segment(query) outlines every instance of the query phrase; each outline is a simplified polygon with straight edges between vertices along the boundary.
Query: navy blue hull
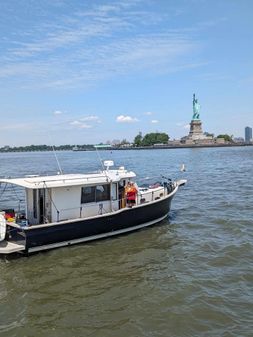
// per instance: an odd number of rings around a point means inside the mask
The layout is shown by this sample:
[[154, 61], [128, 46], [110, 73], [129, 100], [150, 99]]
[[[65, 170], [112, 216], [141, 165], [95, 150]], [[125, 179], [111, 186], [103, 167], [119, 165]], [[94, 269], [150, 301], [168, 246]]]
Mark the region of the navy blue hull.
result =
[[70, 241], [85, 241], [102, 238], [102, 237], [119, 234], [124, 232], [141, 228], [141, 225], [148, 224], [153, 224], [166, 216], [170, 210], [170, 206], [173, 195], [171, 196], [154, 202], [131, 208], [126, 208], [116, 212], [99, 216], [95, 218], [85, 219], [81, 219], [49, 225], [34, 226], [23, 230], [26, 241], [26, 251], [34, 251], [42, 249], [48, 249], [59, 246], [67, 245], [75, 242]]

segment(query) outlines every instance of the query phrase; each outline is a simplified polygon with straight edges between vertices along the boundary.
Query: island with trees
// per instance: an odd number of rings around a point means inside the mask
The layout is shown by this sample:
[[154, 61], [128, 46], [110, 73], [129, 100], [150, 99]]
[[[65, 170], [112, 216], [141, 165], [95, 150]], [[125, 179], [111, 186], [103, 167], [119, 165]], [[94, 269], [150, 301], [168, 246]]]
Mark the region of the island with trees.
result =
[[147, 149], [159, 149], [182, 148], [205, 147], [232, 146], [244, 146], [253, 145], [244, 142], [244, 140], [237, 141], [234, 137], [227, 134], [221, 134], [215, 137], [213, 134], [205, 133], [209, 136], [213, 136], [213, 142], [206, 144], [201, 143], [191, 144], [186, 144], [183, 142], [183, 138], [180, 140], [170, 140], [169, 134], [162, 132], [154, 132], [143, 135], [140, 131], [134, 138], [133, 143], [124, 138], [123, 140], [119, 141], [109, 141], [105, 144], [101, 143], [96, 145], [90, 144], [76, 145], [61, 145], [57, 146], [47, 145], [32, 145], [16, 147], [6, 146], [0, 148], [0, 152], [23, 152], [46, 151], [85, 151], [108, 150], [123, 150], [132, 149], [136, 150]]
[[133, 145], [137, 147], [143, 146], [147, 146], [162, 145], [168, 144], [169, 138], [168, 134], [164, 133], [158, 133], [160, 132], [152, 133], [148, 133], [143, 137], [141, 132], [139, 132], [139, 133], [134, 139]]

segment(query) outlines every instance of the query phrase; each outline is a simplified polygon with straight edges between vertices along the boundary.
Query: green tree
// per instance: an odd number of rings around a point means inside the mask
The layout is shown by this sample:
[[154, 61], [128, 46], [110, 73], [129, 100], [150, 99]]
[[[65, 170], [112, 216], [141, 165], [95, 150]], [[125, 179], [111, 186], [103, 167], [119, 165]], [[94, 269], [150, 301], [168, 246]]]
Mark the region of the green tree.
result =
[[165, 133], [160, 133], [156, 132], [158, 133], [149, 133], [144, 136], [142, 141], [142, 145], [145, 146], [151, 146], [155, 144], [167, 144], [169, 139], [169, 136]]
[[134, 139], [134, 145], [138, 147], [142, 145], [142, 134], [140, 131], [139, 133]]
[[233, 141], [232, 136], [230, 136], [227, 134], [221, 134], [216, 137], [218, 138], [222, 138], [226, 141], [228, 142], [232, 142]]

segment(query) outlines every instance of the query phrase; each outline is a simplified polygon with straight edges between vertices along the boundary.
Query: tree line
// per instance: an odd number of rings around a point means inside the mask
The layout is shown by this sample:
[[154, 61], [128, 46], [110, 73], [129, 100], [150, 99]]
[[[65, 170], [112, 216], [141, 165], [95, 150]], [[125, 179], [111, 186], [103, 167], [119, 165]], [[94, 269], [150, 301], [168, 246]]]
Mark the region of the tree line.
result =
[[[13, 147], [7, 146], [0, 148], [0, 152], [22, 152], [45, 151], [54, 151], [52, 150], [61, 151], [70, 151], [76, 148], [80, 150], [95, 150], [94, 145], [86, 144], [82, 145], [62, 145], [58, 146], [42, 145], [31, 145], [27, 146]], [[132, 146], [137, 147], [153, 146], [160, 144], [167, 144], [170, 138], [168, 134], [156, 132], [157, 133], [147, 133], [144, 137], [140, 131], [135, 137]], [[233, 142], [233, 137], [226, 134], [220, 134], [215, 138], [223, 138], [227, 142]], [[119, 145], [115, 145], [115, 147], [120, 147], [126, 145], [131, 145], [126, 139], [123, 139]], [[214, 136], [213, 134], [204, 133], [207, 135]]]
[[144, 136], [143, 137], [141, 132], [139, 132], [139, 133], [134, 139], [134, 146], [138, 147], [143, 146], [152, 146], [156, 144], [168, 144], [169, 138], [168, 134], [164, 133], [158, 133], [160, 132], [153, 133], [149, 133]]
[[[0, 148], [0, 152], [24, 152], [43, 151], [54, 151], [52, 150], [61, 151], [72, 150], [74, 147], [74, 145], [62, 145], [58, 146], [42, 145], [28, 145], [30, 146], [25, 146], [13, 147], [7, 146]], [[81, 148], [87, 150], [95, 149], [94, 148], [94, 146], [92, 145], [80, 145]]]

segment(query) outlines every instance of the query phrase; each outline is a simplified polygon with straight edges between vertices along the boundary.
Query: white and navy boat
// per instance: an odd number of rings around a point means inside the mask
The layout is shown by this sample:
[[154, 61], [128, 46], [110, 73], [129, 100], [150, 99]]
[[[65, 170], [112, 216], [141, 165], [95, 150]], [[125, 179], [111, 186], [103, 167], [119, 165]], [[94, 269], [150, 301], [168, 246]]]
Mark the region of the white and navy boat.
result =
[[136, 203], [131, 207], [127, 207], [124, 198], [124, 186], [136, 177], [135, 173], [122, 167], [115, 169], [110, 168], [115, 164], [111, 161], [105, 161], [103, 171], [89, 174], [59, 174], [51, 176], [27, 176], [23, 178], [0, 179], [0, 184], [4, 193], [9, 185], [11, 190], [15, 188], [22, 189], [24, 193], [24, 210], [12, 208], [7, 209], [0, 203], [0, 254], [22, 253], [26, 254], [108, 237], [140, 229], [158, 223], [167, 217], [170, 209], [171, 201], [180, 186], [185, 184], [186, 180], [173, 181], [169, 180], [151, 186], [137, 187]]

